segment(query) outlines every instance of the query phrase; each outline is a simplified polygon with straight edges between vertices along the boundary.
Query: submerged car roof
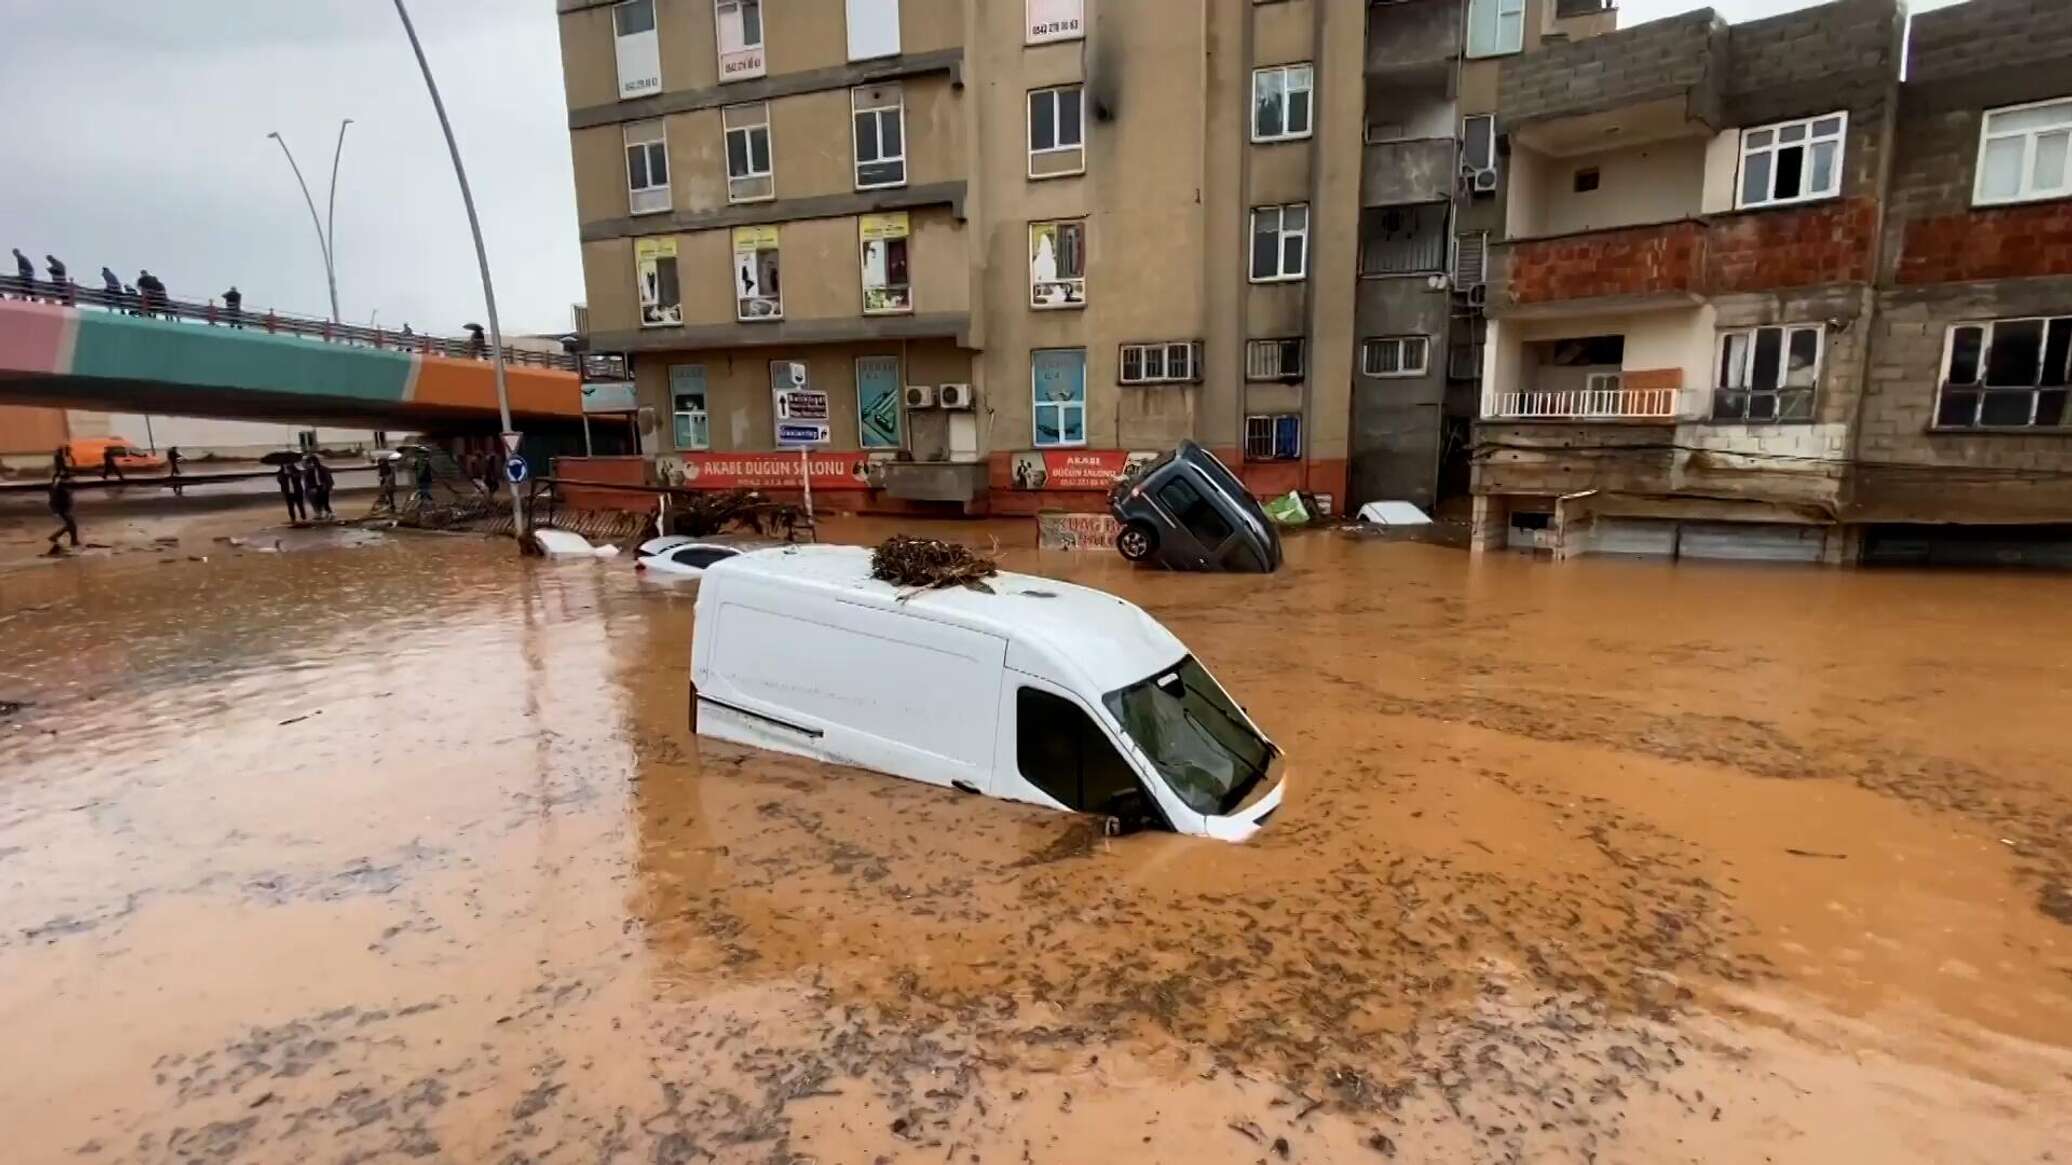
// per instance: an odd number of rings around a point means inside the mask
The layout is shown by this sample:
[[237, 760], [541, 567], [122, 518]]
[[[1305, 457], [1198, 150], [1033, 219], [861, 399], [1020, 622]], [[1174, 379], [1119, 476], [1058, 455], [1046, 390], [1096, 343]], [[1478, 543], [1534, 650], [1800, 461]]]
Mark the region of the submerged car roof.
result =
[[751, 594], [762, 579], [813, 589], [852, 602], [991, 633], [1040, 652], [1056, 667], [1074, 669], [1098, 691], [1108, 692], [1141, 680], [1187, 655], [1186, 645], [1144, 611], [1123, 599], [1089, 587], [1006, 571], [986, 581], [993, 594], [962, 587], [916, 591], [870, 577], [871, 550], [852, 546], [804, 545], [751, 552], [716, 563], [707, 570], [703, 598], [715, 595], [712, 580], [738, 581]]

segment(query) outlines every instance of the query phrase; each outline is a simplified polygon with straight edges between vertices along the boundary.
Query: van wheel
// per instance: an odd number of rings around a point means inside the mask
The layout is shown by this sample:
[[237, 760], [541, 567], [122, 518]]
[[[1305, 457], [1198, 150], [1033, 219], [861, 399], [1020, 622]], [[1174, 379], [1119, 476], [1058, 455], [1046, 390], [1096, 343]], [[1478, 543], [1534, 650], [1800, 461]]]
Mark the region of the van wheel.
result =
[[1126, 560], [1139, 563], [1149, 558], [1156, 551], [1157, 541], [1155, 533], [1149, 525], [1141, 521], [1134, 521], [1125, 525], [1118, 533], [1116, 539], [1117, 549]]

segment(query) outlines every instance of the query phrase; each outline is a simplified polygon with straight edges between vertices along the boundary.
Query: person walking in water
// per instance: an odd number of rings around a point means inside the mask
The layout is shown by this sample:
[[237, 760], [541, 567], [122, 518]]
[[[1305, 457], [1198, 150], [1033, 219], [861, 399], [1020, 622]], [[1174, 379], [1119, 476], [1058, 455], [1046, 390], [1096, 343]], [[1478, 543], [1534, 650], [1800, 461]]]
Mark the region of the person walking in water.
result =
[[393, 513], [397, 511], [395, 457], [385, 457], [376, 463], [379, 492], [376, 509]]
[[433, 471], [429, 455], [420, 449], [415, 458], [414, 467], [415, 497], [420, 506], [430, 503], [432, 499]]
[[120, 482], [125, 480], [121, 467], [117, 459], [118, 446], [111, 444], [103, 447], [100, 476], [103, 481], [107, 481], [112, 475], [115, 480]]
[[333, 473], [322, 462], [313, 450], [305, 456], [303, 468], [304, 489], [307, 496], [311, 517], [318, 519], [329, 519], [335, 517], [330, 507], [330, 496], [334, 483]]
[[69, 536], [71, 546], [76, 549], [80, 544], [78, 527], [73, 514], [73, 487], [69, 474], [59, 470], [54, 473], [48, 489], [48, 502], [50, 510], [62, 523], [58, 530], [52, 533], [49, 538], [50, 545], [49, 556], [61, 556], [63, 552], [59, 545], [59, 539]]
[[303, 479], [297, 467], [291, 462], [282, 462], [274, 475], [291, 523], [300, 523], [306, 521], [306, 514], [303, 491]]
[[180, 467], [184, 457], [180, 450], [177, 446], [170, 446], [167, 451], [168, 474], [171, 479], [171, 487], [175, 497], [184, 497], [184, 488], [180, 481]]

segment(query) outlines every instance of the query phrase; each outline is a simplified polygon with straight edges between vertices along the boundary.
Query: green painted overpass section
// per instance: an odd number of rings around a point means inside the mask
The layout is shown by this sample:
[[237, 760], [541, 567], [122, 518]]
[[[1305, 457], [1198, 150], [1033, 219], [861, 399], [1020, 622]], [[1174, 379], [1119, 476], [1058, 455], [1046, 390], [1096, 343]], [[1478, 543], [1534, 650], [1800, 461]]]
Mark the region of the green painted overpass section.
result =
[[412, 374], [413, 358], [406, 353], [319, 342], [292, 336], [272, 336], [252, 324], [238, 330], [95, 312], [78, 313], [78, 331], [71, 371], [73, 376], [130, 381], [147, 381], [215, 390], [231, 389], [392, 404], [404, 403]]

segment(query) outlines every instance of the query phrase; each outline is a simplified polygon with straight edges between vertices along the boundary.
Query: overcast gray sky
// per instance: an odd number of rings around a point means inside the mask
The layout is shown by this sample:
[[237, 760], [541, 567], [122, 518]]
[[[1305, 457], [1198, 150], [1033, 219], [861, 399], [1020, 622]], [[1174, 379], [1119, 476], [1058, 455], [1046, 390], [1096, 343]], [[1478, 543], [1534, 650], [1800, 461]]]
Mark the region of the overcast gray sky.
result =
[[[278, 129], [292, 146], [322, 210], [338, 120], [352, 117], [338, 182], [337, 231], [340, 304], [346, 319], [449, 333], [482, 316], [480, 290], [459, 196], [425, 90], [391, 5], [384, 0], [0, 0], [0, 74], [7, 78], [8, 108], [0, 123], [0, 246], [59, 255], [82, 282], [94, 282], [103, 263], [132, 283], [140, 266], [151, 268], [178, 298], [204, 299], [236, 283], [250, 305], [325, 315], [327, 295], [315, 235], [291, 172], [266, 133]], [[476, 191], [507, 331], [559, 331], [569, 326], [569, 305], [583, 298], [555, 17], [547, 0], [415, 0], [411, 9], [437, 73]], [[1713, 6], [1733, 22], [1803, 7], [1811, 0], [1716, 0]], [[1628, 24], [1705, 6], [1691, 0], [1624, 0], [1621, 21]], [[1916, 0], [1916, 12], [1954, 0]]]

